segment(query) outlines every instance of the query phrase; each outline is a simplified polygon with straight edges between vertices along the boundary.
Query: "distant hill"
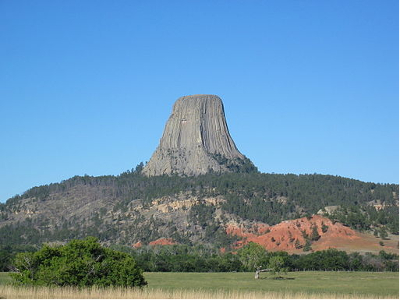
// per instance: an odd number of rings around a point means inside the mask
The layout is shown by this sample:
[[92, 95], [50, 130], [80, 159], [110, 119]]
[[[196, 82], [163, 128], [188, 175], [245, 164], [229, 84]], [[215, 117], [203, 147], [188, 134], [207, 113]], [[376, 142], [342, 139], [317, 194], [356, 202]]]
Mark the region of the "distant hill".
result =
[[[283, 221], [306, 217], [310, 218], [314, 214], [323, 212], [334, 221], [341, 221], [347, 226], [371, 235], [375, 231], [398, 234], [398, 185], [367, 183], [337, 176], [247, 173], [209, 173], [204, 175], [188, 177], [166, 175], [149, 177], [142, 175], [143, 164], [139, 164], [137, 168], [117, 176], [76, 176], [62, 182], [33, 188], [21, 195], [12, 198], [0, 206], [0, 241], [1, 245], [12, 244], [38, 244], [51, 241], [64, 242], [72, 238], [81, 238], [89, 235], [99, 237], [102, 242], [132, 246], [136, 244], [146, 245], [158, 240], [191, 245], [198, 243], [207, 244], [213, 247], [236, 247], [240, 241], [245, 242], [246, 238], [241, 234], [232, 234], [232, 224], [239, 224], [243, 231], [252, 230], [256, 227], [266, 227], [275, 225]], [[325, 207], [337, 207], [331, 214], [325, 213]]]
[[[222, 100], [216, 95], [193, 95], [181, 97], [175, 102], [171, 116], [167, 122], [159, 145], [147, 165], [139, 164], [135, 169], [116, 176], [77, 176], [59, 183], [32, 188], [23, 194], [12, 198], [0, 206], [0, 245], [35, 245], [45, 242], [64, 242], [74, 238], [95, 236], [105, 243], [138, 246], [158, 244], [201, 244], [219, 248], [236, 248], [253, 238], [255, 242], [263, 240], [259, 233], [254, 232], [255, 228], [277, 228], [272, 226], [287, 220], [309, 218], [319, 212], [332, 220], [357, 230], [372, 234], [386, 240], [389, 233], [398, 235], [398, 225], [399, 185], [367, 183], [342, 177], [321, 175], [265, 174], [259, 173], [253, 163], [238, 150], [228, 131]], [[301, 238], [292, 230], [281, 232], [281, 236], [291, 240], [289, 247], [310, 251], [312, 243], [318, 242], [315, 231], [326, 237], [321, 224], [315, 229], [316, 224], [307, 223]], [[261, 243], [267, 248], [275, 248], [284, 241], [268, 235], [270, 241]], [[329, 233], [338, 226], [331, 223]]]

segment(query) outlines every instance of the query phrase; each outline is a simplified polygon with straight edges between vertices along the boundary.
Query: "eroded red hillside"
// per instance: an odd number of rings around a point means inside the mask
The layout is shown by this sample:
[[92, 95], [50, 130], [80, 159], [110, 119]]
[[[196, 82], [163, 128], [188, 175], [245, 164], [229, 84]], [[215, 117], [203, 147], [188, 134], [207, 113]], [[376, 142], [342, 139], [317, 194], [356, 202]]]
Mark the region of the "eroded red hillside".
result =
[[149, 243], [149, 245], [153, 246], [156, 245], [173, 245], [177, 243], [172, 239], [170, 238], [161, 238], [159, 239], [158, 239]]
[[[330, 248], [359, 251], [364, 248], [369, 249], [373, 249], [379, 247], [378, 241], [375, 239], [366, 238], [365, 234], [361, 234], [348, 227], [338, 222], [334, 223], [330, 219], [317, 215], [315, 215], [310, 218], [306, 217], [294, 220], [284, 221], [272, 227], [262, 223], [254, 225], [251, 229], [245, 229], [242, 225], [230, 224], [226, 227], [226, 232], [231, 235], [235, 235], [242, 238], [235, 246], [240, 247], [250, 242], [255, 242], [272, 251], [302, 252], [303, 248], [306, 243], [306, 236], [311, 237], [313, 233], [313, 227], [315, 227], [320, 237], [316, 241], [312, 241], [312, 250], [324, 250]], [[382, 247], [382, 250], [396, 250], [388, 246]]]
[[137, 242], [131, 246], [134, 248], [138, 248], [142, 247], [142, 242], [138, 241], [140, 242]]

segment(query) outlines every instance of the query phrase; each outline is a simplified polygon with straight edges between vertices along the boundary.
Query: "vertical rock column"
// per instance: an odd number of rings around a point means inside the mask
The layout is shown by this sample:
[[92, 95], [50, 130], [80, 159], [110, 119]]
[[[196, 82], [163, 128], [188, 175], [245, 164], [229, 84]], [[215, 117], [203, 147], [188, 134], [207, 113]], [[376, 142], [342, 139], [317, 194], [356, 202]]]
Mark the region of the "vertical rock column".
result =
[[228, 171], [228, 167], [216, 159], [217, 157], [232, 161], [236, 159], [242, 160], [245, 158], [238, 150], [230, 135], [226, 121], [222, 101], [218, 96], [212, 95], [192, 95], [179, 98], [174, 104], [172, 113], [167, 122], [161, 139], [159, 145], [149, 161], [143, 169], [143, 173], [148, 176], [154, 176], [166, 174], [193, 175], [197, 175], [204, 174], [211, 170], [218, 172], [224, 172]]

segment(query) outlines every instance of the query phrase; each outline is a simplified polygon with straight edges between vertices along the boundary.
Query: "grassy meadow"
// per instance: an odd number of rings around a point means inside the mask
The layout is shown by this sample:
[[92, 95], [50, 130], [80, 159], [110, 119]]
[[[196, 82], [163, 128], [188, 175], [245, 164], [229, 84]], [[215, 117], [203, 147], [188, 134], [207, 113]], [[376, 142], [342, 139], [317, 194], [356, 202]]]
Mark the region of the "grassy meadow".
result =
[[141, 289], [101, 288], [82, 289], [70, 288], [19, 288], [8, 285], [10, 281], [7, 273], [0, 273], [0, 298], [99, 298], [119, 298], [146, 299], [173, 298], [177, 299], [204, 298], [257, 298], [272, 298], [276, 299], [283, 298], [346, 298], [350, 299], [365, 298], [399, 298], [399, 273], [340, 272], [293, 272], [283, 276], [285, 279], [275, 280], [273, 276], [263, 272], [259, 280], [254, 280], [254, 273], [145, 273], [145, 277], [149, 284], [146, 288]]

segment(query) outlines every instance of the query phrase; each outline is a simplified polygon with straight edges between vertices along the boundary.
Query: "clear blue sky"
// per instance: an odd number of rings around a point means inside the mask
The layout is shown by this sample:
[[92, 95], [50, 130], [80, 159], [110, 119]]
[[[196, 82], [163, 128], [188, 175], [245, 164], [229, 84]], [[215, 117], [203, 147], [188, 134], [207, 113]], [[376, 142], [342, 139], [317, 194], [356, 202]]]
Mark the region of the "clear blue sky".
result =
[[397, 0], [338, 0], [334, 1], [230, 0], [135, 1], [43, 0], [0, 0], [0, 198], [1, 202], [34, 186], [56, 182], [78, 175], [116, 175], [149, 159], [158, 144], [175, 100], [180, 96], [201, 93], [218, 95], [223, 99], [229, 129], [240, 151], [252, 160], [263, 173], [315, 173], [336, 175], [380, 183], [399, 183], [399, 9]]

